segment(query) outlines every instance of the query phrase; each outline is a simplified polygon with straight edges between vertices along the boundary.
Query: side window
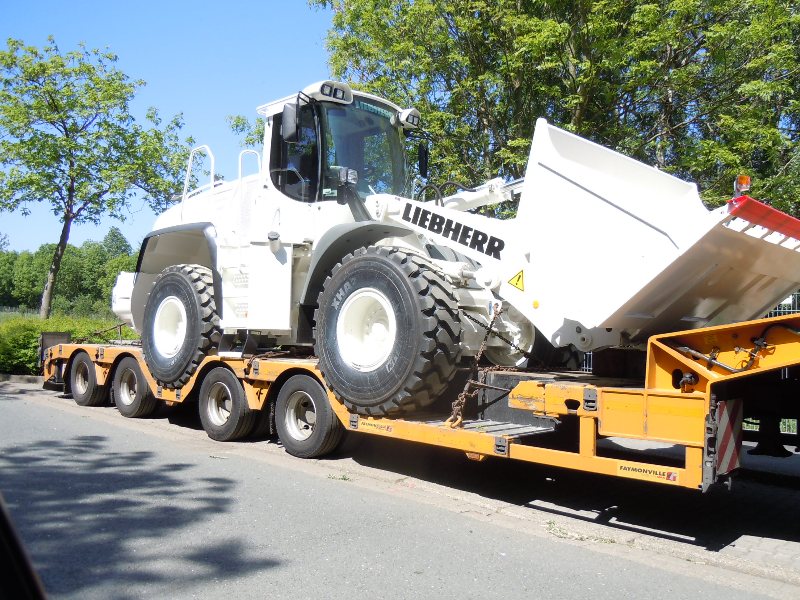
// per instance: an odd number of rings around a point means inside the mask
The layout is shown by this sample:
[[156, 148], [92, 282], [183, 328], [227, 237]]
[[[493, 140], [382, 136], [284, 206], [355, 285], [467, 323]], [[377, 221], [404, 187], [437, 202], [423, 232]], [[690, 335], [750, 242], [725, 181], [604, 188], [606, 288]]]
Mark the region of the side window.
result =
[[280, 135], [281, 123], [281, 114], [273, 117], [270, 166], [270, 176], [275, 187], [288, 196], [301, 201], [310, 202], [316, 200], [318, 187], [319, 171], [319, 159], [315, 118], [311, 105], [301, 106], [299, 114], [298, 141], [294, 143], [285, 143]]

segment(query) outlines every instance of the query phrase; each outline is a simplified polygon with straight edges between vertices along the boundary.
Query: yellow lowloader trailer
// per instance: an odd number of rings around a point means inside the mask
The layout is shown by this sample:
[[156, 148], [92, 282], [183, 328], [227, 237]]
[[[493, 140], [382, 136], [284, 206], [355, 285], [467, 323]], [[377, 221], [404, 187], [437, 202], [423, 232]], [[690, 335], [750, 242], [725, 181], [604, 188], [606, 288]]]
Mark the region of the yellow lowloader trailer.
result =
[[[161, 401], [169, 405], [197, 402], [203, 427], [211, 438], [222, 441], [239, 439], [256, 431], [276, 433], [289, 454], [308, 459], [334, 451], [345, 431], [397, 439], [460, 450], [474, 460], [496, 457], [706, 491], [717, 483], [730, 483], [730, 477], [741, 465], [744, 441], [753, 440], [749, 451], [778, 457], [792, 454], [787, 448], [800, 446], [797, 433], [780, 432], [781, 420], [797, 420], [800, 415], [800, 314], [653, 336], [648, 340], [644, 378], [612, 378], [577, 372], [524, 372], [494, 368], [470, 370], [444, 402], [425, 409], [426, 413], [391, 417], [375, 417], [353, 414], [326, 388], [315, 358], [276, 352], [244, 358], [207, 355], [189, 381], [179, 390], [160, 386], [147, 369], [139, 346], [59, 343], [44, 350], [45, 386], [60, 385], [81, 405], [96, 406], [112, 401], [127, 418], [151, 415]], [[669, 445], [679, 452], [654, 454], [646, 450], [654, 445]]]

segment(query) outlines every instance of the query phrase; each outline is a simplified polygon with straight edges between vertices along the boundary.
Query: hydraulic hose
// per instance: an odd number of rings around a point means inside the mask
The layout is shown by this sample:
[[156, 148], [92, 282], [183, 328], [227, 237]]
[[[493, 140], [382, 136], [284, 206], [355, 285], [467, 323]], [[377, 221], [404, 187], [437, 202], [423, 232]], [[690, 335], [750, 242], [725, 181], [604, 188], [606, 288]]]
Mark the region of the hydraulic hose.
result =
[[453, 180], [449, 180], [440, 185], [429, 183], [425, 184], [418, 192], [415, 199], [420, 200], [427, 189], [431, 189], [436, 193], [435, 201], [438, 205], [442, 205], [443, 194], [442, 189], [448, 186], [453, 186], [462, 191], [473, 192], [477, 191], [477, 188], [470, 187]]
[[736, 368], [721, 362], [717, 360], [715, 355], [706, 355], [688, 346], [678, 346], [670, 345], [674, 350], [693, 357], [697, 359], [706, 361], [708, 364], [716, 366], [725, 370], [731, 373], [740, 373], [749, 370], [755, 362], [759, 351], [767, 347], [766, 336], [771, 329], [778, 328], [784, 329], [795, 335], [800, 336], [800, 329], [798, 329], [782, 323], [772, 323], [763, 330], [760, 336], [751, 340], [755, 347], [752, 351], [748, 351], [749, 359], [747, 363], [741, 368]]

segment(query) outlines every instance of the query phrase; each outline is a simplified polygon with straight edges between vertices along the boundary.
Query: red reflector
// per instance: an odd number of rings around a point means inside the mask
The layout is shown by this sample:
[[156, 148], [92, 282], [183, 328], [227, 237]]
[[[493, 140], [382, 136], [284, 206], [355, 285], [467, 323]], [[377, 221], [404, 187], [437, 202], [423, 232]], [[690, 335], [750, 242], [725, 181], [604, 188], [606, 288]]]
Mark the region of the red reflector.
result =
[[728, 201], [729, 214], [743, 219], [751, 223], [796, 239], [800, 241], [800, 220], [747, 196], [739, 196]]

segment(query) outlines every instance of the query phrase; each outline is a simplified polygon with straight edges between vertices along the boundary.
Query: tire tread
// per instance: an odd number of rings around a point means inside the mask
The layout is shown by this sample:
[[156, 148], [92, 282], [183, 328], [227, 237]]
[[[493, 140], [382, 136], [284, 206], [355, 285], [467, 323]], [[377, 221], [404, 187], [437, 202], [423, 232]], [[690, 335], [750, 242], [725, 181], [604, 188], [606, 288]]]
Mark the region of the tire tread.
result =
[[[97, 383], [96, 376], [94, 369], [94, 363], [86, 352], [81, 351], [75, 357], [72, 362], [70, 369], [70, 374], [73, 397], [77, 405], [89, 407], [98, 407], [104, 405], [107, 399], [107, 385], [100, 385]], [[75, 396], [72, 378], [78, 361], [84, 362], [88, 362], [88, 366], [90, 375], [88, 383], [88, 387], [86, 396], [80, 399]]]
[[[110, 390], [110, 395], [112, 402], [123, 416], [130, 418], [140, 418], [152, 415], [155, 411], [158, 405], [158, 401], [151, 392], [145, 379], [142, 373], [137, 360], [131, 356], [122, 359], [115, 369], [114, 376]], [[131, 409], [121, 408], [117, 401], [118, 383], [117, 377], [121, 370], [127, 367], [126, 363], [132, 363], [129, 368], [134, 369], [137, 380], [137, 390], [141, 390], [143, 394], [134, 404]]]
[[[200, 310], [199, 339], [192, 356], [179, 376], [171, 381], [165, 381], [156, 376], [158, 383], [168, 389], [180, 389], [188, 383], [202, 361], [219, 342], [222, 334], [220, 326], [220, 319], [213, 291], [213, 274], [209, 268], [198, 264], [181, 264], [167, 267], [159, 276], [154, 285], [163, 277], [171, 273], [179, 273], [185, 278], [193, 289], [197, 299]], [[144, 352], [144, 359], [151, 372], [155, 375], [156, 369], [148, 352]]]
[[[455, 375], [462, 352], [461, 346], [462, 334], [460, 312], [452, 286], [430, 261], [419, 255], [401, 248], [389, 246], [372, 246], [368, 248], [360, 248], [347, 255], [332, 270], [317, 301], [320, 307], [326, 287], [341, 268], [354, 259], [370, 254], [380, 256], [393, 262], [409, 280], [418, 297], [421, 308], [419, 317], [423, 326], [423, 335], [427, 341], [415, 358], [411, 373], [404, 385], [397, 392], [376, 405], [364, 406], [356, 404], [341, 393], [326, 376], [324, 363], [320, 362], [319, 369], [336, 396], [351, 412], [371, 416], [383, 416], [420, 409], [430, 405], [441, 395]], [[317, 308], [314, 320], [319, 323], [321, 310]], [[315, 327], [314, 338], [318, 339]]]

